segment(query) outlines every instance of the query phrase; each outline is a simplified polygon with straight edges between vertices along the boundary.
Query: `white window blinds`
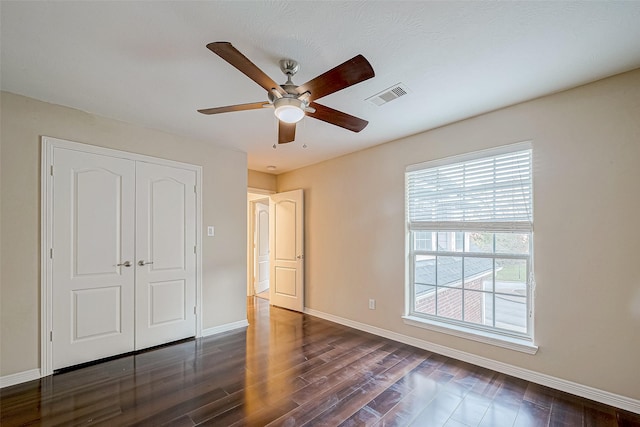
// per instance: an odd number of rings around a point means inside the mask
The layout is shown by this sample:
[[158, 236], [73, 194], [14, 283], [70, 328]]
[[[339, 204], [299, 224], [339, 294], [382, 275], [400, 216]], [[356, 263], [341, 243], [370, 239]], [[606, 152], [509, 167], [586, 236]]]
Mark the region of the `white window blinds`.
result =
[[406, 174], [408, 222], [412, 229], [476, 229], [532, 230], [532, 157], [531, 148], [469, 160], [430, 167], [412, 167]]

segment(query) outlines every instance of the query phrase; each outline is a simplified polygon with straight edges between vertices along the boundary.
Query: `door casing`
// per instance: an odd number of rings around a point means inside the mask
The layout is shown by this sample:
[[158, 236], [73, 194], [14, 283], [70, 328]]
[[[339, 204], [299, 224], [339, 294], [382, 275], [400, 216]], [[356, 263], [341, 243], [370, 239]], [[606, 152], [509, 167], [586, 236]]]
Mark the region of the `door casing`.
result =
[[196, 337], [200, 337], [202, 333], [202, 209], [202, 167], [194, 165], [101, 147], [44, 136], [42, 140], [41, 187], [41, 321], [40, 338], [41, 344], [40, 367], [40, 376], [44, 377], [53, 374], [53, 356], [51, 336], [53, 326], [52, 309], [52, 288], [53, 282], [51, 253], [53, 245], [53, 203], [52, 178], [55, 174], [53, 160], [53, 152], [55, 148], [61, 148], [113, 157], [146, 162], [191, 170], [196, 172]]

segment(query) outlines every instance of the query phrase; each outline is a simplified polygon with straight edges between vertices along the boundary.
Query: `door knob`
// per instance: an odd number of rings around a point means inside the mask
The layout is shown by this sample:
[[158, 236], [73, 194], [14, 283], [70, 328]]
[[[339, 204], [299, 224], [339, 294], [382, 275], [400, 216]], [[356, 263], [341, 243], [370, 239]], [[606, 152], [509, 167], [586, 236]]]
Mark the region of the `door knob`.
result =
[[149, 261], [150, 262], [146, 262], [143, 260], [139, 260], [138, 263], [139, 266], [143, 266], [149, 264], [153, 264], [153, 262]]
[[117, 264], [115, 265], [118, 266], [130, 267], [131, 265], [130, 261], [125, 261], [125, 262]]

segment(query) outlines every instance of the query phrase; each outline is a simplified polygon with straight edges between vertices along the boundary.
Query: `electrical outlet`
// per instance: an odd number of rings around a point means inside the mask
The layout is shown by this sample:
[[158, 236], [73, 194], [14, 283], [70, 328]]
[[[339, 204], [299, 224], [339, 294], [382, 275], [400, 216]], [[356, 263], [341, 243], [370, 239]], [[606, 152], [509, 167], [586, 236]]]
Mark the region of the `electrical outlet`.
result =
[[214, 226], [208, 226], [207, 228], [208, 236], [213, 237], [215, 235]]
[[374, 310], [376, 308], [376, 304], [375, 299], [369, 299], [369, 309]]

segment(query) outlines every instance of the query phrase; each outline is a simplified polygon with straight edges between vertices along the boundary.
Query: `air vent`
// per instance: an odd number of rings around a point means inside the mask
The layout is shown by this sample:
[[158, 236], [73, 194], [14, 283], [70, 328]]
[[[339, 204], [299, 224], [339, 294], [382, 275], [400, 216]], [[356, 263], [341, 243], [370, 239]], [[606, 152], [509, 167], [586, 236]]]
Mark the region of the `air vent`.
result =
[[366, 99], [368, 101], [378, 106], [383, 105], [400, 97], [406, 95], [410, 92], [408, 88], [402, 83], [399, 83], [388, 88], [381, 92]]

